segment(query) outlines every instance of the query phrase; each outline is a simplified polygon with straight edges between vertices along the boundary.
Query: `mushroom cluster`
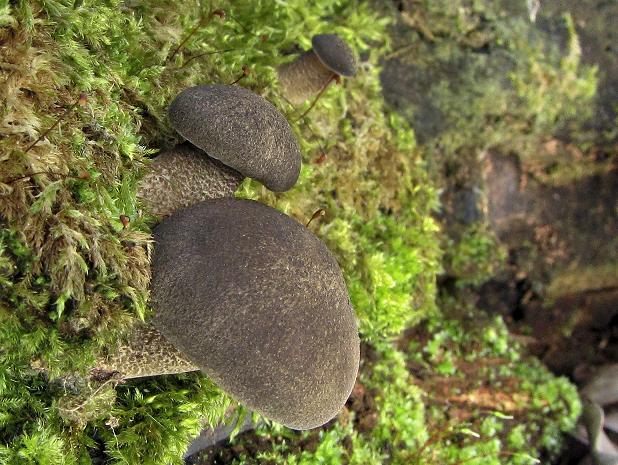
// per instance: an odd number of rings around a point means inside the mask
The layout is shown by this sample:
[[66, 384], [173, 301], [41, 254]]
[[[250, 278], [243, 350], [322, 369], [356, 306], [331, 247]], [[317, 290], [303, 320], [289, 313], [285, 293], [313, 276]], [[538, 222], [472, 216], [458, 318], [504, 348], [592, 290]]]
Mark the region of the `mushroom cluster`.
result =
[[[288, 121], [270, 102], [242, 87], [223, 85], [201, 85], [184, 90], [172, 102], [168, 111], [170, 123], [185, 141], [156, 157], [137, 192], [150, 212], [162, 220], [154, 229], [155, 246], [152, 263], [151, 304], [155, 315], [150, 323], [138, 325], [127, 344], [99, 364], [100, 368], [119, 372], [126, 378], [201, 370], [241, 403], [271, 419], [295, 429], [310, 429], [324, 424], [341, 410], [353, 387], [359, 366], [360, 346], [356, 321], [342, 273], [332, 253], [309, 229], [277, 210], [254, 201], [234, 199], [233, 195], [245, 175], [257, 179], [273, 191], [286, 191], [295, 185], [300, 171], [300, 150]], [[313, 41], [320, 49], [324, 36]]]

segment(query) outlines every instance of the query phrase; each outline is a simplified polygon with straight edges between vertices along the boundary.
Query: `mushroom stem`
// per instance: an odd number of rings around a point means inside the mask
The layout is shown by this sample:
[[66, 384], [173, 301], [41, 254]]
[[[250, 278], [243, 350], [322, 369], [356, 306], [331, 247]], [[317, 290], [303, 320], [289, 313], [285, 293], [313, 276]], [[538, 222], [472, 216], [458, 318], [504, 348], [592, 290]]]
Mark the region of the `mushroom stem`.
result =
[[282, 91], [285, 98], [295, 105], [300, 104], [316, 93], [324, 90], [332, 81], [333, 71], [324, 66], [314, 51], [312, 50], [302, 54], [297, 60], [283, 65], [279, 67], [278, 73]]
[[178, 210], [208, 199], [232, 196], [244, 178], [240, 173], [209, 156], [203, 151], [188, 143], [183, 143], [168, 151], [163, 152], [154, 159], [149, 171], [141, 181], [138, 191], [138, 196], [143, 200], [151, 214], [160, 217], [168, 216]]
[[120, 343], [116, 350], [107, 356], [98, 360], [95, 366], [99, 370], [107, 372], [117, 372], [124, 379], [182, 373], [199, 370], [197, 366], [191, 362], [179, 351], [158, 331], [153, 326], [143, 323], [138, 323], [132, 330], [128, 340], [124, 343]]

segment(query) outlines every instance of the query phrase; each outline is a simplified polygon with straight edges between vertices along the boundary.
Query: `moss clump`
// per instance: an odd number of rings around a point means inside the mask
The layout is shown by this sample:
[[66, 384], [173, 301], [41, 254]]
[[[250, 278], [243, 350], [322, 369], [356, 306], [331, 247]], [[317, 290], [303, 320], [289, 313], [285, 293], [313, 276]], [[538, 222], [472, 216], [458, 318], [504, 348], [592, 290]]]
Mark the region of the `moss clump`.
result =
[[[139, 145], [138, 130], [140, 123], [134, 107], [120, 98], [131, 67], [142, 57], [134, 54], [138, 44], [125, 41], [138, 30], [137, 22], [129, 16], [118, 15], [112, 3], [92, 8], [73, 9], [69, 2], [18, 2], [4, 5], [5, 24], [0, 33], [6, 45], [2, 50], [3, 100], [0, 149], [3, 154], [0, 164], [0, 227], [12, 241], [20, 241], [32, 256], [28, 267], [17, 267], [12, 277], [11, 296], [0, 292], [0, 312], [4, 324], [11, 324], [13, 330], [5, 333], [0, 346], [27, 364], [36, 359], [54, 376], [71, 369], [85, 369], [92, 358], [93, 352], [113, 340], [118, 330], [127, 326], [133, 317], [145, 317], [147, 295], [146, 288], [149, 277], [147, 230], [137, 214], [134, 189], [145, 148]], [[119, 215], [127, 215], [133, 219], [129, 227], [123, 230]], [[58, 122], [57, 126], [35, 145], [39, 135]], [[79, 95], [86, 92], [87, 100]]]
[[182, 455], [188, 442], [206, 423], [215, 424], [220, 422], [231, 403], [230, 399], [209, 381], [197, 374], [140, 381], [119, 385], [117, 381], [93, 383], [87, 388], [69, 383], [50, 383], [46, 375], [34, 372], [30, 373], [20, 367], [14, 369], [0, 365], [0, 403], [1, 407], [0, 458], [5, 464], [54, 464], [92, 463], [104, 459], [113, 463], [182, 464]]
[[507, 252], [490, 229], [487, 223], [475, 223], [463, 229], [457, 238], [448, 240], [445, 249], [444, 264], [446, 271], [456, 279], [458, 285], [463, 286], [469, 285], [476, 286], [480, 285], [498, 273], [505, 263]]
[[592, 289], [610, 289], [616, 285], [618, 273], [618, 263], [614, 262], [598, 266], [590, 266], [570, 269], [568, 268], [556, 274], [546, 289], [548, 300], [552, 301], [567, 294], [575, 294]]
[[[431, 304], [439, 254], [434, 223], [428, 215], [436, 200], [410, 133], [400, 121], [383, 113], [376, 62], [382, 49], [385, 21], [376, 18], [367, 5], [350, 2], [326, 2], [308, 6], [300, 1], [285, 7], [275, 2], [221, 2], [211, 7], [225, 9], [226, 19], [208, 18], [211, 5], [157, 1], [143, 3], [46, 1], [3, 3], [1, 36], [9, 46], [2, 48], [2, 96], [11, 104], [3, 106], [1, 180], [2, 278], [7, 284], [0, 293], [1, 349], [5, 383], [0, 385], [3, 452], [8, 464], [27, 456], [32, 463], [44, 463], [44, 459], [26, 455], [24, 443], [36, 443], [40, 449], [63, 450], [66, 463], [104, 457], [112, 463], [131, 462], [160, 463], [179, 460], [179, 453], [199, 429], [204, 415], [216, 424], [222, 417], [223, 395], [200, 376], [118, 384], [116, 380], [91, 379], [90, 384], [54, 387], [55, 377], [88, 370], [99, 350], [128, 331], [135, 320], [146, 317], [149, 240], [148, 222], [135, 198], [136, 184], [149, 154], [170, 144], [174, 136], [165, 119], [166, 106], [181, 89], [203, 82], [233, 82], [247, 65], [251, 72], [241, 83], [271, 100], [288, 116], [302, 142], [305, 167], [298, 187], [286, 195], [275, 195], [248, 181], [240, 195], [261, 198], [306, 222], [316, 208], [326, 208], [327, 216], [311, 227], [335, 248], [346, 270], [367, 338], [397, 333], [410, 319], [404, 304], [417, 301], [417, 319]], [[298, 43], [307, 48], [312, 34], [332, 31], [332, 27], [366, 58], [356, 80], [331, 88], [307, 117], [296, 121], [309, 104], [295, 110], [279, 97], [274, 66], [291, 58], [284, 53]], [[397, 306], [389, 318], [386, 292], [404, 272], [409, 275], [396, 291]], [[337, 222], [349, 227], [352, 248], [335, 247]], [[407, 234], [402, 243], [389, 237], [405, 225]], [[406, 247], [409, 256], [399, 264], [392, 253]], [[391, 217], [404, 210], [406, 221], [397, 225]], [[191, 399], [201, 399], [201, 407], [195, 409]], [[318, 165], [322, 150], [328, 154]], [[49, 128], [53, 129], [32, 145]]]

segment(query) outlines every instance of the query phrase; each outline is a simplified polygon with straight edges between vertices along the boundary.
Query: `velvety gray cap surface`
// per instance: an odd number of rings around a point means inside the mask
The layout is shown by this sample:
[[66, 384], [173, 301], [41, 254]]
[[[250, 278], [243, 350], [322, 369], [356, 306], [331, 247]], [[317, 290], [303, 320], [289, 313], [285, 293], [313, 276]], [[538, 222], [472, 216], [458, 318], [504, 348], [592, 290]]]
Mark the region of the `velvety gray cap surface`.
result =
[[253, 201], [224, 198], [206, 201], [171, 215], [154, 229], [155, 249], [152, 267], [151, 300], [156, 313], [152, 324], [221, 387], [240, 402], [266, 416], [291, 428], [308, 429], [324, 424], [340, 411], [352, 390], [359, 365], [359, 341], [355, 318], [341, 270], [328, 248], [305, 227], [279, 211]]
[[356, 75], [357, 67], [356, 59], [353, 52], [346, 42], [345, 42], [338, 36], [334, 34], [322, 34], [316, 35], [312, 38], [312, 44], [313, 50], [323, 64], [337, 74], [348, 77]]
[[175, 98], [169, 107], [168, 114], [172, 125], [182, 137], [220, 161], [244, 175], [258, 180], [271, 190], [279, 192], [287, 190], [294, 186], [300, 173], [301, 158], [299, 146], [287, 120], [272, 104], [260, 96], [242, 87], [225, 85], [202, 85], [186, 89]]

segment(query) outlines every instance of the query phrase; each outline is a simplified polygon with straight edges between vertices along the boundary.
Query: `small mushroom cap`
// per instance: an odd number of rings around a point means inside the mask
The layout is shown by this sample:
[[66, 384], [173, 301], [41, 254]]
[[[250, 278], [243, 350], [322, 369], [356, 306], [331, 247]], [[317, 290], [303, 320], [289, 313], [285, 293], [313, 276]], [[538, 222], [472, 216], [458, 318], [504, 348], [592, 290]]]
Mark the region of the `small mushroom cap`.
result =
[[155, 228], [155, 248], [151, 289], [155, 314], [153, 323], [176, 347], [221, 387], [243, 404], [276, 421], [295, 429], [308, 429], [322, 425], [336, 415], [344, 405], [354, 385], [359, 363], [359, 341], [355, 317], [341, 271], [334, 257], [324, 244], [305, 227], [283, 213], [254, 201], [224, 198], [206, 201], [173, 214]]
[[171, 124], [181, 136], [213, 157], [244, 175], [258, 180], [271, 190], [279, 192], [285, 191], [294, 186], [300, 173], [301, 159], [300, 149], [288, 121], [273, 105], [262, 97], [242, 87], [226, 85], [201, 85], [186, 89], [179, 94], [170, 105], [168, 113]]
[[348, 77], [354, 76], [357, 71], [357, 63], [353, 52], [346, 42], [343, 41], [340, 37], [335, 34], [319, 34], [312, 37], [312, 44], [313, 50], [323, 64], [337, 74]]

